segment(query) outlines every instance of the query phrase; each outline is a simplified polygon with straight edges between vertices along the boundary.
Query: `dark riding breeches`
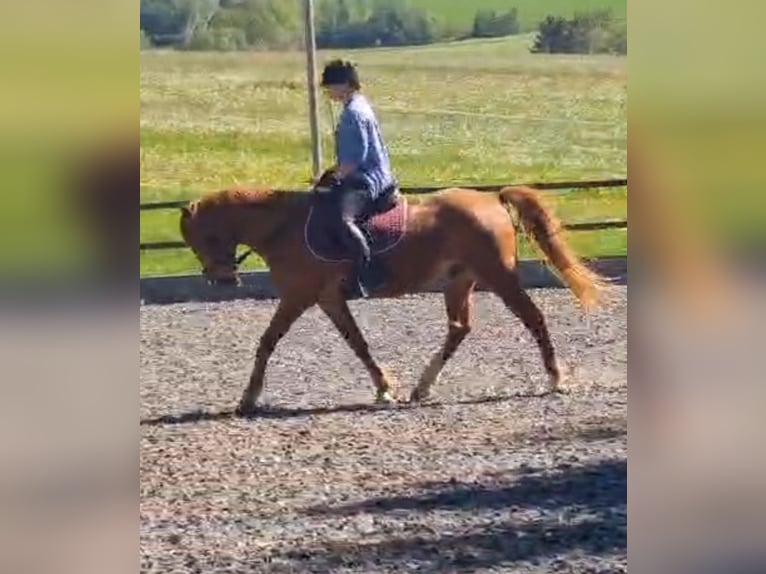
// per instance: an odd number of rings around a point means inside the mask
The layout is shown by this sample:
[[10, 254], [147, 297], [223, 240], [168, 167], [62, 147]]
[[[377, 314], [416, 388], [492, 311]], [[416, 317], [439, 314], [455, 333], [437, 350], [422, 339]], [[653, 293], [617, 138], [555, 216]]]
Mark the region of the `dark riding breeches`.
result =
[[344, 240], [352, 250], [356, 258], [366, 263], [370, 258], [370, 251], [366, 237], [356, 224], [365, 213], [370, 203], [369, 193], [365, 189], [349, 188], [340, 188], [337, 199], [343, 234], [348, 236]]
[[351, 287], [355, 295], [367, 296], [367, 289], [369, 285], [368, 274], [371, 255], [370, 248], [366, 236], [356, 223], [366, 214], [372, 202], [371, 194], [364, 183], [351, 180], [336, 186], [334, 190], [337, 212], [340, 218], [339, 229], [343, 243], [354, 255], [354, 275]]

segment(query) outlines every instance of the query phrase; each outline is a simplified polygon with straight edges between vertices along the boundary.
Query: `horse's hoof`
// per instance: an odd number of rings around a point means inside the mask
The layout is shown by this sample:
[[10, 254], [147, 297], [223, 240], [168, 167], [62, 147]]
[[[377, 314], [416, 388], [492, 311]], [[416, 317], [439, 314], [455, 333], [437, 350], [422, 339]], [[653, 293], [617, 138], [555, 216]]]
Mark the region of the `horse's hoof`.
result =
[[259, 409], [256, 404], [248, 403], [240, 403], [235, 410], [235, 415], [242, 417], [249, 417], [253, 416], [257, 414]]
[[409, 399], [409, 403], [419, 403], [429, 398], [430, 396], [430, 391], [426, 389], [423, 389], [416, 387], [412, 392]]
[[385, 391], [376, 395], [375, 404], [387, 405], [396, 404], [397, 400], [395, 396], [389, 391]]
[[558, 365], [557, 373], [549, 375], [548, 384], [548, 394], [569, 394], [570, 390], [563, 386], [569, 378], [569, 373], [567, 369], [561, 365]]
[[571, 390], [569, 388], [560, 386], [549, 386], [537, 391], [535, 394], [540, 397], [552, 396], [557, 395], [566, 395], [570, 394]]

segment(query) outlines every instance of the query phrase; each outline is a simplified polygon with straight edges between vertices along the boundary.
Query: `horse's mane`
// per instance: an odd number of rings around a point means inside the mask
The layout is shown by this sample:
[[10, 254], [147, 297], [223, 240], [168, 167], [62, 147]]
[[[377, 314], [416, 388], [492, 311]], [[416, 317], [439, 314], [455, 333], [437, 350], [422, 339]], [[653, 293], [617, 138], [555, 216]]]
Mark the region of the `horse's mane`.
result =
[[272, 207], [279, 205], [285, 205], [308, 200], [308, 194], [294, 191], [277, 190], [266, 186], [259, 187], [236, 187], [223, 189], [206, 194], [197, 203], [196, 207], [201, 208], [231, 206]]

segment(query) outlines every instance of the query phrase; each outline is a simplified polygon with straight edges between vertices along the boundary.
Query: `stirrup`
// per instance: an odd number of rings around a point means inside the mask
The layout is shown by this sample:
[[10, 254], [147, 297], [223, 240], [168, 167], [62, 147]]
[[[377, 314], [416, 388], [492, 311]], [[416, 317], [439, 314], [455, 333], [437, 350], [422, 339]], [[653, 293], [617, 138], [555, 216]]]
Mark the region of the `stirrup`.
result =
[[350, 299], [355, 298], [360, 298], [367, 299], [369, 296], [369, 292], [365, 286], [359, 278], [353, 278], [356, 280], [351, 280], [350, 276], [346, 284], [345, 293], [346, 297]]
[[359, 276], [360, 278], [360, 282], [364, 288], [370, 291], [374, 291], [385, 285], [386, 278], [384, 273], [380, 266], [372, 262], [362, 269]]

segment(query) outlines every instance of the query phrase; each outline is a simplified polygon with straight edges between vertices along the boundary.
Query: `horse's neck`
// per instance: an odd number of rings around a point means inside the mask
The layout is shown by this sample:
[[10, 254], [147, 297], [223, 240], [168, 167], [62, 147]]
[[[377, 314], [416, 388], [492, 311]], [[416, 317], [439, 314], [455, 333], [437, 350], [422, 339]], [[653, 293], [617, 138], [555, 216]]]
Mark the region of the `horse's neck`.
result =
[[302, 227], [308, 211], [309, 199], [307, 195], [292, 192], [276, 194], [261, 203], [254, 203], [246, 211], [246, 215], [241, 221], [242, 228], [241, 236], [250, 246], [265, 258], [279, 246], [282, 239], [288, 239], [292, 231]]

